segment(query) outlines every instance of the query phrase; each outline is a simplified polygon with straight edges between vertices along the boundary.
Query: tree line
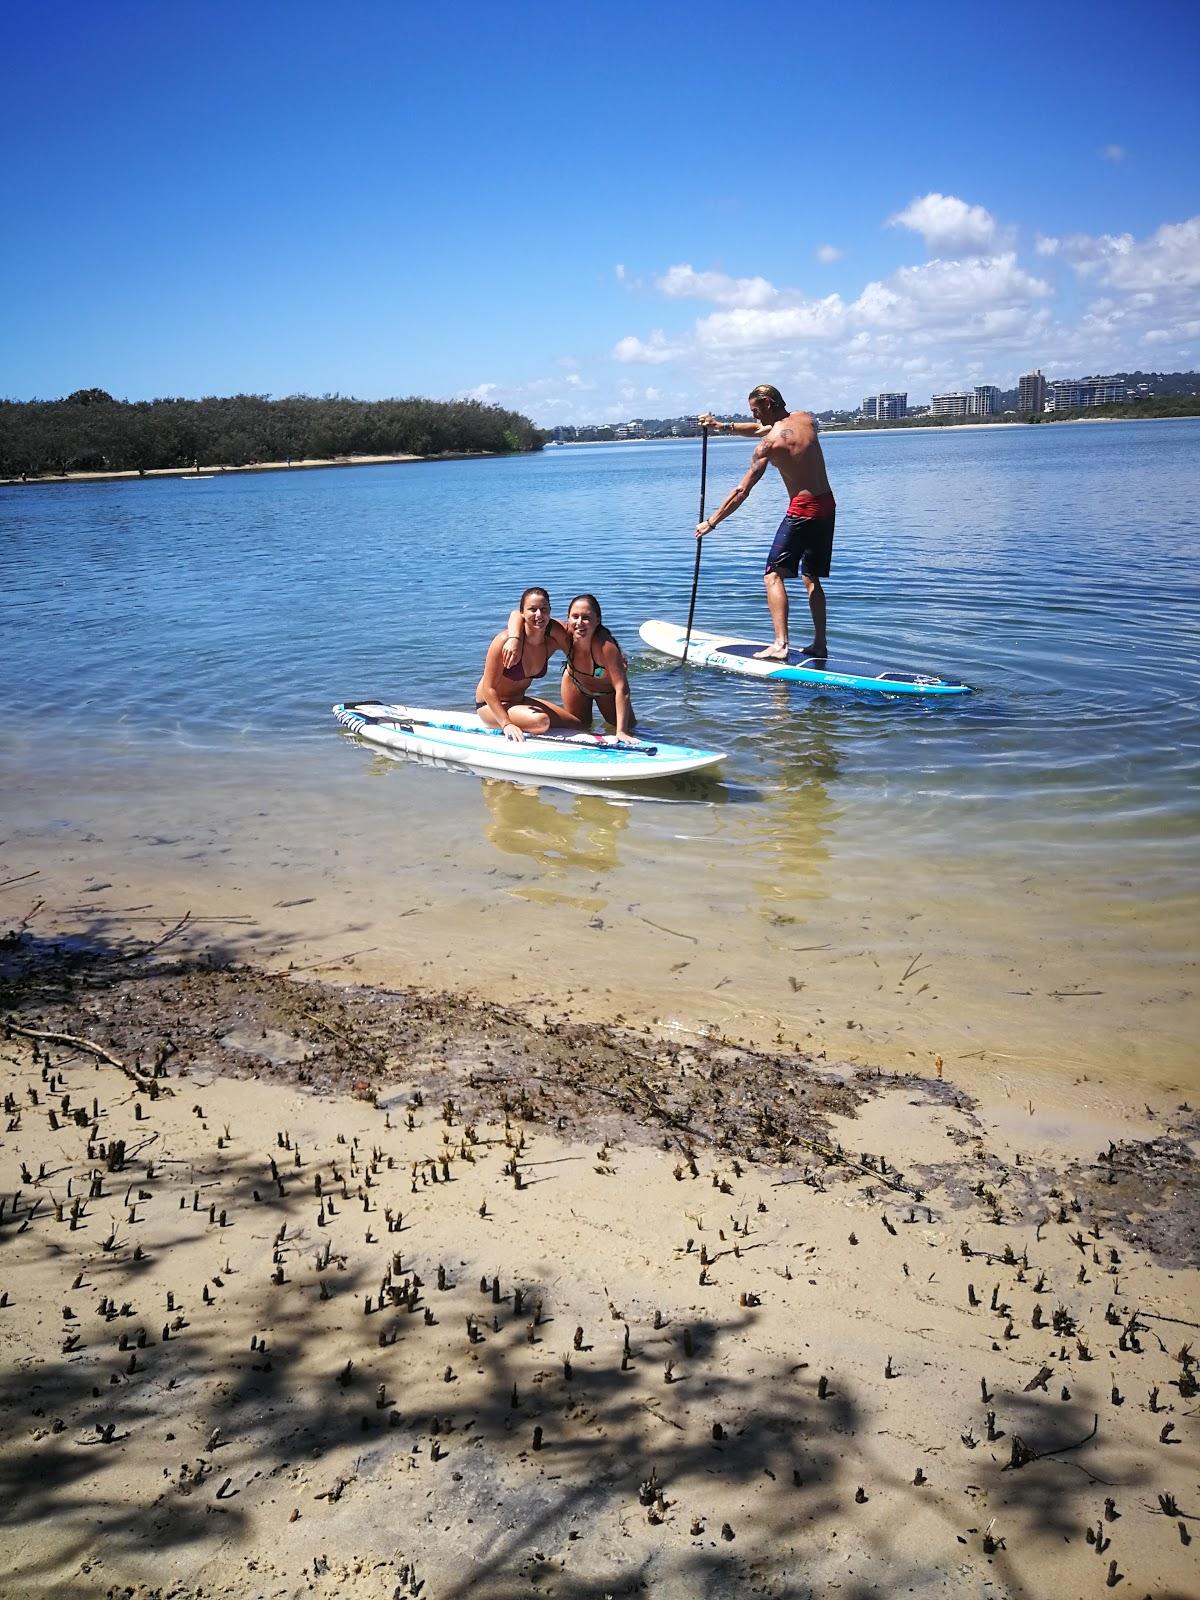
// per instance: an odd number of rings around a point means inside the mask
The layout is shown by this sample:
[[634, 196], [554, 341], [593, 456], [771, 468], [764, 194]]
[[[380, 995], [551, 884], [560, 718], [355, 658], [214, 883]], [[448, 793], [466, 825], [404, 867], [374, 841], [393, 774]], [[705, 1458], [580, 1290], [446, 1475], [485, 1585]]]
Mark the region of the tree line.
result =
[[93, 387], [54, 401], [0, 401], [0, 477], [221, 466], [365, 455], [437, 455], [449, 453], [508, 453], [541, 449], [546, 436], [524, 415], [474, 400], [444, 402], [415, 397], [368, 402], [338, 395], [273, 399], [258, 394], [192, 399], [166, 398], [137, 402], [120, 401]]

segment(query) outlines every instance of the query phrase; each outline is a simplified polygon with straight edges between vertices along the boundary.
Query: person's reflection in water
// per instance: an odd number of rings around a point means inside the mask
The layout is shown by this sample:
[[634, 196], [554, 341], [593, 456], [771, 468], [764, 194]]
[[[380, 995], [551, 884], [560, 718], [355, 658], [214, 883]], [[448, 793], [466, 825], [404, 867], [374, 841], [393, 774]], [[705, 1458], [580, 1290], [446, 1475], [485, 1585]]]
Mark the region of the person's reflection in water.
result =
[[486, 780], [480, 785], [490, 817], [483, 830], [490, 843], [505, 854], [527, 856], [547, 870], [542, 883], [567, 885], [575, 872], [603, 872], [618, 866], [618, 835], [628, 826], [630, 807], [597, 795], [568, 796], [503, 780]]
[[837, 707], [828, 701], [799, 702], [794, 692], [781, 684], [765, 686], [772, 702], [762, 717], [763, 741], [759, 747], [775, 770], [770, 800], [761, 810], [761, 830], [753, 844], [761, 867], [755, 875], [766, 915], [773, 920], [788, 921], [812, 909], [812, 903], [828, 900], [833, 890], [826, 869], [830, 859], [829, 839], [841, 811], [828, 791], [839, 775], [839, 761], [835, 739]]

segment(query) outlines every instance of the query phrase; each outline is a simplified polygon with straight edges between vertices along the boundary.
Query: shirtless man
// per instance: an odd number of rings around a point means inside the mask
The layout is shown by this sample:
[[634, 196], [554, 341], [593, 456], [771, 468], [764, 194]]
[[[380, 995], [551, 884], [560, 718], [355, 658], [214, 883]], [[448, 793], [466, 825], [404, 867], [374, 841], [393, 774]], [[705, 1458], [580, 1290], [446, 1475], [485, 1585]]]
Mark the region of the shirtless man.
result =
[[696, 538], [701, 539], [741, 505], [770, 464], [777, 467], [789, 496], [789, 505], [768, 556], [764, 576], [767, 601], [774, 629], [773, 643], [755, 654], [757, 659], [787, 661], [788, 657], [788, 596], [784, 580], [799, 575], [804, 579], [813, 621], [814, 638], [801, 652], [802, 656], [827, 657], [826, 598], [819, 579], [829, 576], [836, 509], [813, 416], [803, 411], [789, 413], [778, 389], [765, 383], [752, 390], [748, 398], [754, 423], [724, 423], [705, 413], [698, 418], [703, 427], [759, 439], [748, 472], [713, 515], [696, 525]]

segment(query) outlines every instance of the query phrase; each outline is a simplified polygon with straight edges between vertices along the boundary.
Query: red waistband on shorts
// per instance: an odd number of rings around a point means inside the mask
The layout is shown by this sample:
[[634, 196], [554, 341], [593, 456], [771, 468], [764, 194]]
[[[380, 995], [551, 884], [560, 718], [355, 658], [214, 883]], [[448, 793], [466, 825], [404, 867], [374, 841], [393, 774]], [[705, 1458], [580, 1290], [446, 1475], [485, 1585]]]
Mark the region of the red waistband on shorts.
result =
[[832, 515], [837, 507], [832, 492], [815, 495], [807, 491], [801, 491], [792, 497], [789, 503], [787, 514], [790, 518], [808, 519]]

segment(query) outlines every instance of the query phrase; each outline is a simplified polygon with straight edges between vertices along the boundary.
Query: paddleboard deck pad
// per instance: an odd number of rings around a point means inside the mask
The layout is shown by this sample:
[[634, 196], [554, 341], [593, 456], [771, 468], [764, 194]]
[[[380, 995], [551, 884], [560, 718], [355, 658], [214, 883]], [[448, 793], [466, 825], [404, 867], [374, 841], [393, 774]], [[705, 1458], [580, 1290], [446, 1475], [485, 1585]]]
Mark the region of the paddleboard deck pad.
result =
[[[971, 692], [969, 686], [929, 674], [909, 672], [836, 657], [820, 658], [802, 655], [798, 649], [790, 650], [787, 662], [755, 659], [755, 654], [766, 646], [763, 641], [755, 641], [694, 629], [687, 644], [687, 664], [716, 668], [741, 675], [779, 682], [791, 682], [897, 694], [933, 696], [959, 695]], [[639, 629], [642, 640], [653, 649], [676, 659], [684, 659], [686, 629], [675, 624], [658, 620], [648, 620]]]
[[528, 736], [520, 742], [506, 738], [501, 730], [484, 727], [478, 716], [450, 711], [368, 701], [334, 704], [333, 715], [348, 730], [366, 740], [399, 752], [458, 763], [479, 771], [517, 778], [568, 779], [577, 782], [626, 784], [668, 778], [713, 768], [725, 760], [725, 753], [641, 740], [620, 744], [586, 733], [554, 733], [544, 736]]

